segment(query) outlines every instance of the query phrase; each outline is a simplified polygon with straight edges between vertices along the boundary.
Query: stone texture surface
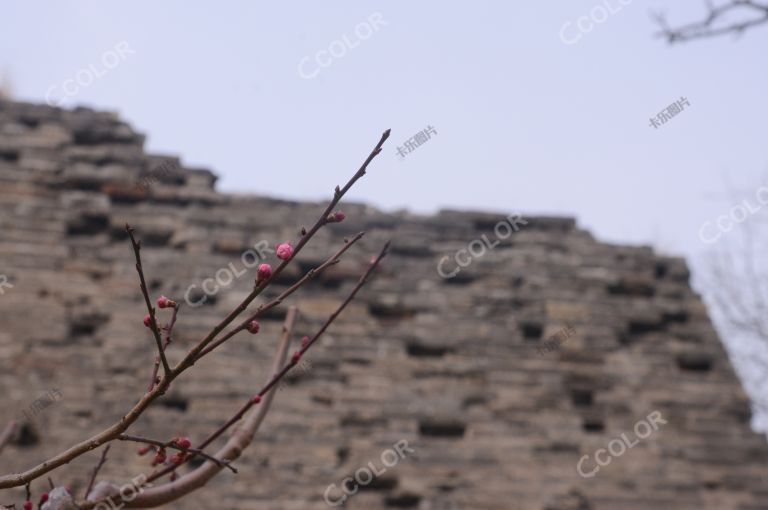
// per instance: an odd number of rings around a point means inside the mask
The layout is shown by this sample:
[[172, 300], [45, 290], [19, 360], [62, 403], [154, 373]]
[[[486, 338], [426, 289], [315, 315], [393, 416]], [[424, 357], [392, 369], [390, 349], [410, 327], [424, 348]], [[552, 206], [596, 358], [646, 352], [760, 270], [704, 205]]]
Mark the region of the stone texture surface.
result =
[[[240, 474], [223, 473], [202, 492], [170, 507], [189, 509], [322, 509], [324, 491], [371, 462], [381, 470], [383, 452], [403, 439], [415, 450], [346, 502], [349, 509], [520, 510], [751, 510], [768, 509], [768, 447], [764, 438], [749, 430], [749, 405], [699, 297], [691, 290], [684, 260], [657, 256], [650, 248], [609, 245], [597, 241], [571, 219], [524, 217], [526, 225], [448, 280], [438, 276], [437, 263], [448, 254], [447, 270], [456, 267], [453, 255], [484, 234], [493, 242], [495, 226], [506, 215], [445, 210], [432, 217], [387, 213], [359, 204], [345, 204], [348, 220], [323, 230], [271, 295], [290, 283], [299, 270], [323, 259], [349, 235], [365, 228], [367, 235], [342, 263], [295, 295], [302, 312], [296, 336], [313, 332], [352, 286], [371, 255], [388, 238], [394, 247], [382, 270], [309, 356], [309, 363], [284, 385], [256, 443], [238, 463]], [[68, 111], [32, 104], [0, 102], [0, 276], [0, 363], [2, 420], [19, 419], [24, 423], [18, 439], [0, 458], [3, 473], [28, 467], [116, 421], [145, 389], [154, 353], [152, 340], [141, 322], [144, 310], [123, 225], [130, 222], [143, 240], [145, 265], [152, 293], [181, 299], [200, 300], [203, 280], [245, 270], [242, 253], [263, 240], [273, 243], [297, 237], [297, 226], [311, 224], [322, 205], [217, 193], [210, 171], [183, 167], [177, 157], [144, 154], [143, 136], [112, 114], [82, 109]], [[258, 337], [240, 336], [179, 380], [168, 395], [131, 430], [161, 439], [183, 434], [199, 440], [233, 412], [263, 380], [281, 325], [282, 309], [265, 319]], [[249, 291], [252, 269], [196, 307], [184, 306], [169, 357], [176, 359]], [[577, 475], [577, 462], [626, 432], [655, 410], [669, 422], [588, 480]], [[114, 481], [126, 481], [149, 468], [132, 445], [114, 445], [103, 474]], [[54, 472], [53, 478], [82, 493], [97, 453]], [[21, 502], [21, 491], [4, 491], [0, 503]], [[551, 338], [557, 339], [554, 350], [538, 350]]]

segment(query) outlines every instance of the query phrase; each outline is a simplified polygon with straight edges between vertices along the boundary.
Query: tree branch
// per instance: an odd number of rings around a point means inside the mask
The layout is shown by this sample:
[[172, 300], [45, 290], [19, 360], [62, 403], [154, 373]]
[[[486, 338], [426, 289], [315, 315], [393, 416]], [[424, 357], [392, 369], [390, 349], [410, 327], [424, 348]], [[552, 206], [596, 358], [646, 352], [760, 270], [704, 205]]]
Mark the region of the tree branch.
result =
[[106, 461], [106, 457], [112, 445], [108, 444], [102, 452], [101, 457], [98, 463], [95, 467], [92, 474], [90, 481], [85, 492], [85, 499], [90, 494], [98, 474], [100, 470]]
[[156, 446], [160, 448], [171, 448], [195, 456], [201, 456], [223, 468], [226, 467], [234, 473], [238, 473], [237, 469], [230, 465], [230, 461], [222, 461], [202, 451], [202, 449], [192, 448], [185, 448], [173, 440], [165, 442], [144, 437], [125, 434], [121, 434], [117, 439], [121, 441], [127, 441], [134, 442]]
[[[708, 14], [703, 20], [685, 25], [677, 28], [670, 28], [663, 13], [652, 14], [653, 18], [662, 30], [656, 34], [667, 39], [670, 44], [689, 41], [695, 39], [714, 37], [731, 33], [739, 35], [748, 29], [768, 22], [768, 5], [758, 3], [752, 0], [731, 0], [731, 2], [716, 7], [707, 1]], [[758, 13], [758, 17], [748, 19], [721, 26], [715, 26], [732, 12], [745, 8]]]
[[[175, 368], [169, 370], [156, 387], [142, 396], [139, 400], [120, 420], [104, 430], [24, 472], [0, 476], [0, 489], [10, 488], [24, 485], [40, 477], [86, 453], [108, 442], [115, 440], [131, 426], [156, 399], [166, 391], [172, 381], [193, 365], [201, 351], [225, 328], [241, 314], [248, 306], [283, 270], [322, 226], [328, 223], [328, 216], [352, 185], [364, 175], [369, 164], [381, 151], [381, 147], [390, 135], [390, 130], [386, 130], [375, 147], [358, 170], [342, 189], [337, 187], [331, 200], [320, 218], [309, 231], [302, 230], [302, 235], [292, 255], [281, 263], [271, 276], [258, 284], [250, 294], [222, 321], [201, 341], [185, 355], [184, 359], [177, 364]], [[140, 245], [136, 243], [129, 226], [126, 226], [133, 246], [137, 261], [137, 267], [142, 283], [142, 291], [149, 311], [151, 327], [155, 338], [161, 362], [166, 370], [167, 365], [151, 303], [147, 291], [139, 255]]]
[[[221, 471], [221, 467], [212, 462], [206, 462], [202, 466], [172, 482], [144, 490], [133, 500], [125, 505], [130, 508], [150, 508], [160, 506], [180, 498], [203, 486]], [[231, 462], [239, 458], [252, 441], [254, 436], [267, 414], [274, 398], [275, 392], [264, 393], [262, 403], [255, 411], [247, 416], [244, 422], [229, 439], [225, 445], [214, 456], [220, 459], [226, 459]], [[285, 360], [290, 343], [290, 339], [298, 310], [294, 307], [290, 307], [284, 323], [283, 334], [277, 346], [270, 373], [275, 373]], [[162, 472], [148, 478], [147, 483], [162, 476]], [[207, 446], [203, 442], [199, 449], [203, 449]]]
[[150, 328], [156, 341], [158, 351], [158, 355], [162, 363], [165, 378], [168, 378], [171, 370], [167, 361], [164, 351], [155, 315], [155, 311], [148, 293], [142, 266], [140, 252], [141, 247], [139, 242], [137, 242], [133, 234], [134, 230], [130, 225], [126, 224], [125, 228], [130, 238], [136, 261], [136, 269], [138, 273], [140, 281], [140, 286], [146, 305], [150, 319]]
[[[171, 337], [174, 325], [175, 325], [180, 305], [176, 304], [173, 308], [172, 316], [171, 320], [166, 329], [165, 339], [162, 346], [163, 353], [171, 343]], [[159, 356], [157, 356], [154, 363], [148, 390], [151, 391], [157, 383], [157, 379], [159, 367], [161, 360]]]

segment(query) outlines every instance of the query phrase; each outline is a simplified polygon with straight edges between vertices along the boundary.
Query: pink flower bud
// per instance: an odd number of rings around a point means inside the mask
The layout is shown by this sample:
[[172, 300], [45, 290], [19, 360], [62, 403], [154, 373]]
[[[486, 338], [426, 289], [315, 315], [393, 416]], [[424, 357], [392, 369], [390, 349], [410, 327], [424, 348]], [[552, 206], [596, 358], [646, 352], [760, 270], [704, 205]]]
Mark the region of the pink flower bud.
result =
[[260, 395], [256, 395], [251, 398], [251, 403], [254, 404], [258, 404], [261, 402], [262, 398]]
[[187, 455], [183, 452], [176, 452], [170, 459], [170, 463], [172, 464], [176, 464], [176, 465], [180, 464], [185, 460], [186, 456]]
[[278, 258], [282, 260], [286, 260], [290, 258], [293, 254], [294, 249], [290, 243], [288, 242], [277, 245], [276, 250], [276, 254]]
[[174, 307], [178, 304], [174, 301], [169, 299], [166, 296], [162, 295], [156, 301], [158, 307], [162, 309], [167, 308]]
[[291, 361], [292, 364], [297, 364], [301, 357], [301, 352], [299, 351], [295, 351], [292, 356]]
[[341, 210], [339, 210], [327, 216], [327, 221], [332, 223], [337, 222], [342, 222], [346, 217], [345, 213]]
[[176, 442], [180, 447], [188, 449], [190, 448], [192, 444], [190, 439], [186, 437], [180, 437]]
[[151, 328], [151, 319], [149, 314], [146, 314], [143, 320], [144, 325], [149, 328], [150, 326]]
[[252, 334], [257, 334], [260, 329], [260, 325], [257, 320], [253, 320], [248, 323], [246, 327], [247, 331], [251, 333]]
[[257, 270], [257, 282], [265, 280], [272, 276], [272, 267], [268, 264], [264, 263], [259, 266]]
[[137, 452], [139, 456], [143, 456], [147, 454], [152, 448], [151, 446], [145, 446], [140, 448], [139, 448], [138, 452]]
[[306, 348], [309, 344], [310, 339], [308, 336], [304, 336], [301, 340], [301, 344], [302, 348]]

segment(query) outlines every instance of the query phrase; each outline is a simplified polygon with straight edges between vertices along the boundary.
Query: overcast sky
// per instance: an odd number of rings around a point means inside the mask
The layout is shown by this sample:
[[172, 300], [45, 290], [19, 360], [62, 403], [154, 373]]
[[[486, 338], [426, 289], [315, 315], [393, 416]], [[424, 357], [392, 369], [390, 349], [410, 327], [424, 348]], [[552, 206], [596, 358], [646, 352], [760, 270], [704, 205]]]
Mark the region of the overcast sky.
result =
[[[220, 176], [219, 190], [321, 200], [353, 172], [387, 127], [393, 134], [369, 175], [350, 196], [384, 208], [431, 212], [444, 207], [574, 216], [601, 240], [626, 243], [647, 243], [694, 260], [708, 246], [699, 239], [700, 226], [729, 210], [735, 199], [724, 188], [728, 182], [738, 197], [753, 198], [768, 165], [766, 135], [768, 68], [765, 64], [768, 28], [756, 29], [737, 40], [726, 37], [671, 47], [658, 37], [649, 13], [664, 9], [673, 25], [702, 17], [703, 1], [567, 0], [544, 2], [271, 2], [41, 1], [5, 2], [0, 20], [0, 70], [10, 78], [16, 98], [114, 110], [148, 136], [148, 151], [180, 155], [187, 165], [209, 168]], [[430, 125], [436, 134], [403, 159], [395, 150]], [[684, 110], [655, 129], [649, 119], [684, 97]]]

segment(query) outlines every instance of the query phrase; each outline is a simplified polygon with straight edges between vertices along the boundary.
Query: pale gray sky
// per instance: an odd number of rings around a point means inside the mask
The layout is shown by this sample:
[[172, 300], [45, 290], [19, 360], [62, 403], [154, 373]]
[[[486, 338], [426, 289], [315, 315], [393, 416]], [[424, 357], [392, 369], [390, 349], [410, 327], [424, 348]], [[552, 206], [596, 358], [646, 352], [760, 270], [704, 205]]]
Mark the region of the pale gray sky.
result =
[[[648, 244], [695, 259], [707, 247], [698, 239], [701, 225], [729, 210], [733, 200], [723, 191], [726, 178], [749, 198], [768, 166], [765, 138], [768, 28], [757, 28], [735, 41], [729, 36], [671, 47], [657, 37], [649, 12], [664, 9], [673, 25], [702, 17], [704, 3], [697, 0], [566, 0], [543, 2], [270, 2], [133, 1], [129, 4], [91, 0], [47, 1], [5, 2], [0, 21], [0, 66], [11, 78], [17, 98], [43, 102], [49, 90], [64, 106], [83, 105], [116, 111], [147, 135], [149, 151], [182, 155], [187, 164], [210, 168], [221, 176], [220, 190], [314, 199], [324, 198], [357, 167], [386, 127], [393, 135], [370, 173], [350, 197], [388, 209], [405, 208], [424, 213], [447, 207], [577, 216], [579, 222], [602, 240]], [[438, 134], [401, 161], [396, 147], [430, 124]], [[650, 128], [650, 118], [683, 96], [691, 105], [659, 129]], [[92, 65], [100, 76], [91, 83], [63, 98], [65, 82]], [[113, 69], [104, 66], [104, 55], [123, 42], [131, 49]], [[608, 10], [607, 19], [583, 34], [575, 24], [579, 17], [593, 13], [599, 20]]]

